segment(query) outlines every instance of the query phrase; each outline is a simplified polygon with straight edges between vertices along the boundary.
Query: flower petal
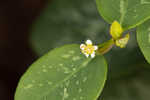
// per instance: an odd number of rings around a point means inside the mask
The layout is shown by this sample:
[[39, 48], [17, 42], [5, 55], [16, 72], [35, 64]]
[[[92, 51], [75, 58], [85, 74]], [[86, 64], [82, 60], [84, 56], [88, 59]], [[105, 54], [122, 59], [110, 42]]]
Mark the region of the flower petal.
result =
[[97, 50], [98, 48], [99, 47], [95, 45], [94, 48], [94, 50]]
[[88, 59], [89, 55], [89, 54], [85, 54], [85, 55]]
[[87, 40], [86, 43], [88, 45], [92, 45], [92, 41], [91, 40]]
[[95, 53], [94, 51], [91, 55], [91, 58], [94, 58], [95, 57]]
[[81, 50], [85, 50], [83, 49], [87, 46], [85, 44], [81, 44], [80, 47]]

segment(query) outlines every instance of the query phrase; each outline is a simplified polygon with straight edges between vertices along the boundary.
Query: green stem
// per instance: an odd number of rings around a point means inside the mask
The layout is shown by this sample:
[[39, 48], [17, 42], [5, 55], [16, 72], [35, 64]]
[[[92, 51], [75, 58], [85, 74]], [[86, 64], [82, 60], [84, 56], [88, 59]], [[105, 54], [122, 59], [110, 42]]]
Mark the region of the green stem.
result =
[[111, 47], [112, 48], [114, 44], [114, 41], [115, 40], [112, 39], [108, 40], [108, 41], [103, 43], [103, 44], [98, 45], [98, 46], [97, 54], [104, 54], [108, 52], [110, 49], [111, 51]]

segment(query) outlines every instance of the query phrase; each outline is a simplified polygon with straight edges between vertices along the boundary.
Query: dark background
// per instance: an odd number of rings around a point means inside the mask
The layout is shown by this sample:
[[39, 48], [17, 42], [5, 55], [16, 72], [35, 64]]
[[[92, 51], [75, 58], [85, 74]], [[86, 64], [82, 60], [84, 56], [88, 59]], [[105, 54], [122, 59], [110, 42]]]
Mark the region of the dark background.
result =
[[47, 1], [45, 0], [0, 0], [0, 100], [13, 100], [15, 91], [18, 81], [21, 76], [32, 62], [37, 58], [34, 53], [30, 48], [28, 37], [30, 33], [29, 31], [31, 26], [33, 22], [40, 13], [40, 12], [45, 5]]

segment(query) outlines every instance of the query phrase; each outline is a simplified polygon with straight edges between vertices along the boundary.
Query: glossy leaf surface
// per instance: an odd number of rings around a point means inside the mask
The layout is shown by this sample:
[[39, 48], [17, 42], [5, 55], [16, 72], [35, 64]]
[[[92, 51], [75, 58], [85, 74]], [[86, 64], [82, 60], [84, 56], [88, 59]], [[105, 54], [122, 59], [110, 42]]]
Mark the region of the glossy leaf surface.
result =
[[79, 45], [69, 45], [58, 48], [57, 48], [49, 52], [49, 53], [42, 57], [33, 64], [30, 67], [21, 79], [18, 86], [15, 97], [15, 100], [96, 100], [100, 94], [103, 88], [106, 79], [107, 71], [107, 66], [105, 61], [103, 57], [102, 56], [98, 56], [93, 59], [89, 58], [87, 58], [83, 55], [80, 52], [80, 50]]

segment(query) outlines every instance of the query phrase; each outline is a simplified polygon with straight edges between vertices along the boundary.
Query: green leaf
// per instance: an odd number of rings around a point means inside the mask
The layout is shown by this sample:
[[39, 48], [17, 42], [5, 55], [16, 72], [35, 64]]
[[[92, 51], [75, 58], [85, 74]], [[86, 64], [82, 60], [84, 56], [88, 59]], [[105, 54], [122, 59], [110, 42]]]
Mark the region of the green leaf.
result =
[[142, 23], [150, 18], [150, 0], [96, 0], [98, 9], [101, 15], [107, 22], [111, 23], [115, 20], [119, 21], [122, 25], [125, 30], [133, 28]]
[[75, 45], [68, 45], [58, 48], [54, 49], [31, 65], [29, 69], [20, 80], [18, 87], [16, 91], [15, 100], [81, 100], [79, 99], [86, 100], [96, 100], [101, 92], [103, 88], [106, 78], [107, 70], [107, 66], [103, 56], [98, 56], [93, 59], [89, 58], [87, 58], [83, 55], [80, 52], [79, 45], [73, 44]]
[[150, 20], [141, 25], [137, 27], [137, 40], [142, 51], [147, 61], [150, 63]]

